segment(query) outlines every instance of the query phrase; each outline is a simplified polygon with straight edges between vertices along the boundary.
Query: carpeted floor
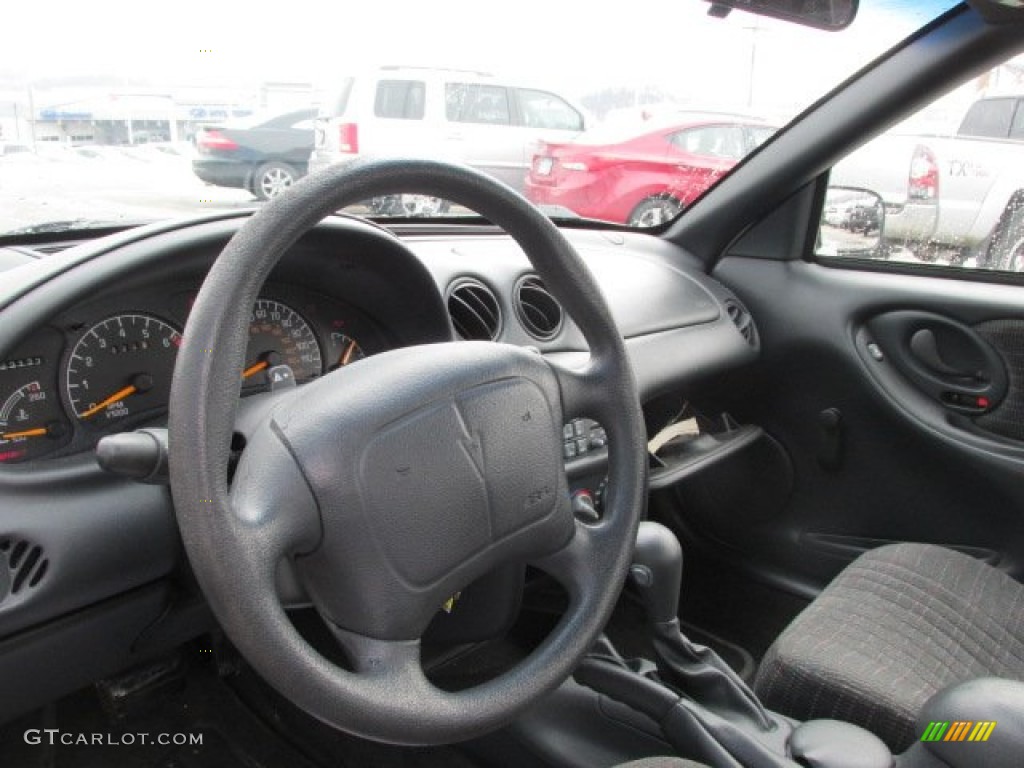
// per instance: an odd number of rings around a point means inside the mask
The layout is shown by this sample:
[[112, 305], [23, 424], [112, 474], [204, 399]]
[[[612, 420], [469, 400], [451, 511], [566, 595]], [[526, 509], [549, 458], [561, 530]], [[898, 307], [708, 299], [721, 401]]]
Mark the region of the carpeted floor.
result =
[[[222, 679], [211, 660], [188, 660], [187, 673], [173, 692], [165, 691], [156, 706], [140, 707], [122, 717], [112, 717], [106, 712], [93, 688], [85, 689], [43, 710], [0, 727], [0, 766], [12, 768], [329, 768], [477, 768], [478, 764], [454, 748], [408, 749], [377, 744], [339, 733], [303, 713], [274, 692], [243, 665]], [[155, 742], [161, 734], [182, 734], [201, 743], [169, 744], [143, 743], [143, 733], [147, 742]], [[90, 743], [97, 733], [105, 744]], [[52, 743], [47, 729], [56, 729]]]

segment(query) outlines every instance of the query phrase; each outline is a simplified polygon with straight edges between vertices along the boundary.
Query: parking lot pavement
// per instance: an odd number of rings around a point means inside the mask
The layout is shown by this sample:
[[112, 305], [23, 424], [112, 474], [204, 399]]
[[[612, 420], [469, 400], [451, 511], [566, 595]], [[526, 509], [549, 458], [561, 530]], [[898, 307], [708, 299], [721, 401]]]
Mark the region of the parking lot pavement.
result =
[[135, 221], [182, 216], [196, 213], [245, 209], [258, 204], [252, 195], [244, 190], [207, 186], [192, 173], [190, 147], [186, 145], [150, 145], [141, 147], [43, 148], [35, 154], [23, 153], [0, 158], [0, 233], [42, 222], [78, 219], [109, 221]]
[[[253, 209], [262, 204], [249, 191], [207, 185], [194, 175], [191, 168], [192, 146], [184, 143], [148, 145], [133, 147], [40, 147], [37, 152], [0, 156], [0, 234], [27, 226], [56, 221], [87, 220], [101, 222], [136, 222], [180, 217], [203, 213]], [[365, 206], [352, 206], [346, 211], [357, 215], [369, 213]], [[466, 207], [453, 206], [451, 215], [472, 214]]]

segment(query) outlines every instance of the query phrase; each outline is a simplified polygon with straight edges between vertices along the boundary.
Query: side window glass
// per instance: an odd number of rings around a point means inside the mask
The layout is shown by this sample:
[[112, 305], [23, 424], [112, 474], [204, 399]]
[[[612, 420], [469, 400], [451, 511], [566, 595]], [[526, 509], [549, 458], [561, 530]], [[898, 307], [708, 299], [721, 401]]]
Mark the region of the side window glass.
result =
[[752, 151], [769, 139], [776, 130], [765, 126], [747, 126], [750, 142], [749, 151]]
[[475, 123], [497, 125], [510, 125], [510, 113], [507, 88], [483, 84], [448, 83], [445, 90], [446, 104], [446, 118], [452, 122]]
[[1019, 77], [1024, 56], [1010, 60], [936, 100], [902, 123], [846, 157], [831, 170], [815, 252], [819, 257], [850, 261], [885, 260], [901, 271], [939, 268], [966, 271], [1024, 272], [1024, 140], [1024, 107], [1020, 106]]
[[547, 92], [528, 89], [516, 89], [523, 123], [526, 127], [554, 130], [583, 131], [583, 116], [565, 101], [559, 97]]
[[676, 147], [688, 153], [713, 158], [738, 159], [744, 155], [744, 140], [742, 130], [739, 126], [711, 125], [682, 130], [672, 135], [669, 140]]
[[713, 132], [707, 128], [692, 128], [672, 134], [669, 138], [671, 144], [680, 150], [692, 154], [709, 154], [710, 148], [714, 142]]
[[1016, 99], [1004, 98], [987, 100], [979, 101], [970, 108], [965, 116], [958, 133], [963, 136], [972, 136], [988, 138], [1007, 138], [1016, 104]]
[[381, 80], [378, 84], [375, 98], [374, 109], [375, 116], [384, 118], [414, 120], [424, 118], [425, 92], [425, 85], [423, 81], [403, 80]]
[[1017, 104], [1010, 130], [1010, 138], [1019, 141], [1024, 141], [1024, 100], [1020, 100]]

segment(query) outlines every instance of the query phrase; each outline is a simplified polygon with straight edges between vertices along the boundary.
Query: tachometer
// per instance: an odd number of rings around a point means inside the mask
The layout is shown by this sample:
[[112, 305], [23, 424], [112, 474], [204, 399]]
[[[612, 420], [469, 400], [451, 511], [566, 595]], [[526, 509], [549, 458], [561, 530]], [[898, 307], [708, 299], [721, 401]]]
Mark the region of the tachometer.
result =
[[279, 365], [290, 366], [295, 380], [300, 383], [319, 376], [323, 371], [323, 366], [320, 345], [309, 324], [297, 311], [285, 304], [276, 300], [261, 298], [256, 301], [251, 318], [249, 343], [247, 348], [246, 367], [242, 374], [247, 386], [255, 383], [264, 384], [262, 372]]
[[67, 364], [65, 383], [68, 401], [75, 415], [83, 422], [106, 423], [157, 408], [166, 407], [176, 354], [182, 339], [180, 332], [164, 321], [147, 314], [120, 314], [101, 321], [87, 330], [74, 346]]

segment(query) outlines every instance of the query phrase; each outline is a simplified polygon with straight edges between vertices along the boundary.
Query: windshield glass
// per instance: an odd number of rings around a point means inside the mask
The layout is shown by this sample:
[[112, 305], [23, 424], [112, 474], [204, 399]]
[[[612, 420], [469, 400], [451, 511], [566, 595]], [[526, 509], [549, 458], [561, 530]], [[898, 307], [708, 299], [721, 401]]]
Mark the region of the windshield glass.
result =
[[[418, 155], [468, 163], [508, 183], [552, 215], [598, 219], [633, 226], [655, 226], [683, 210], [806, 106], [948, 6], [948, 1], [863, 0], [857, 20], [842, 32], [826, 32], [736, 11], [715, 19], [704, 0], [651, 0], [642, 6], [570, 1], [502, 7], [458, 0], [431, 4], [399, 0], [374, 5], [293, 0], [280, 20], [250, 4], [182, 1], [160, 10], [114, 1], [93, 5], [57, 0], [7, 7], [0, 65], [0, 232], [46, 231], [250, 208], [280, 193], [306, 174], [365, 155]], [[467, 210], [435, 199], [400, 196], [365, 201], [354, 212], [379, 216], [460, 215]]]

